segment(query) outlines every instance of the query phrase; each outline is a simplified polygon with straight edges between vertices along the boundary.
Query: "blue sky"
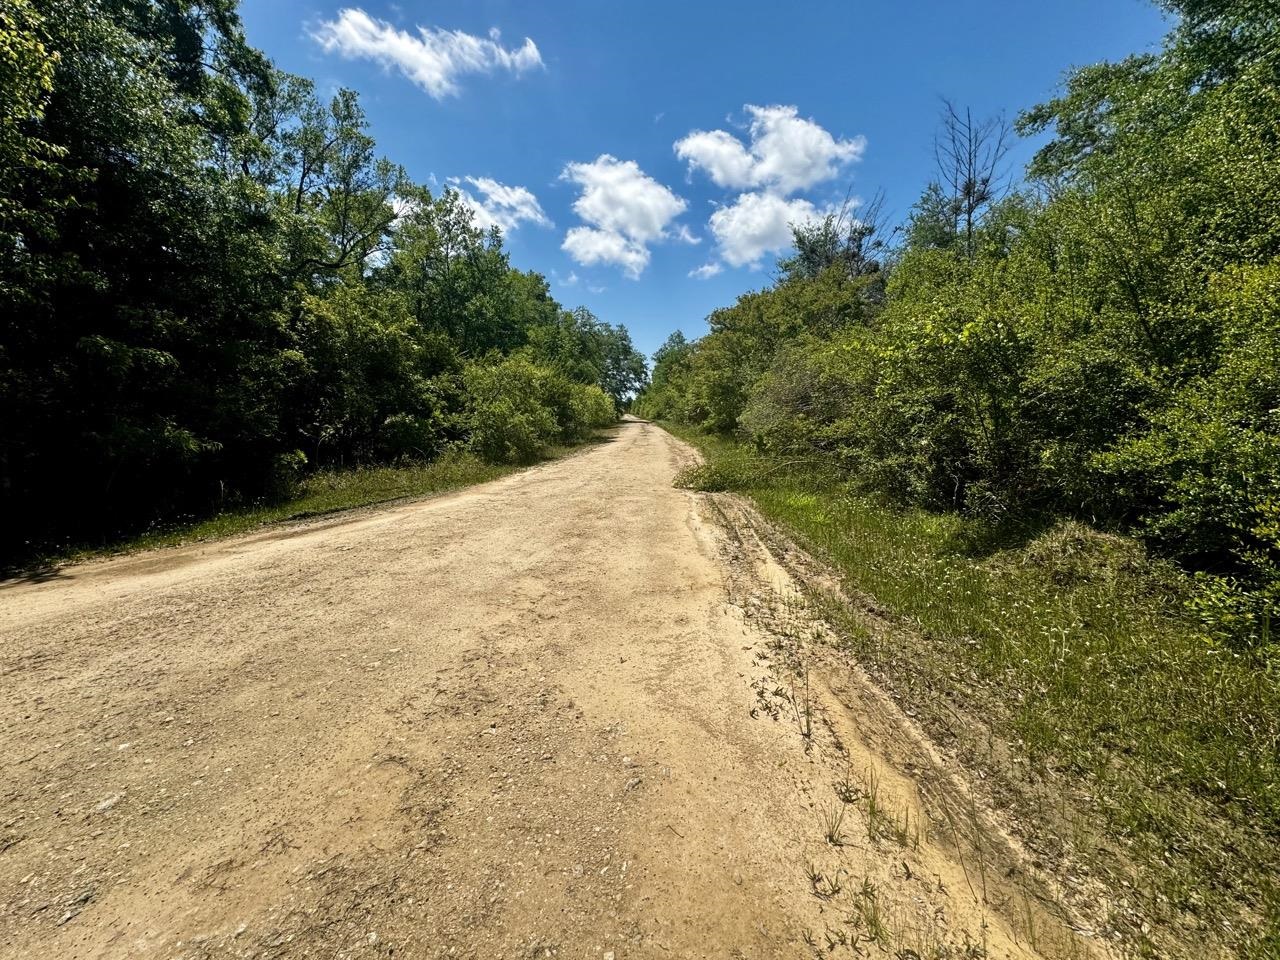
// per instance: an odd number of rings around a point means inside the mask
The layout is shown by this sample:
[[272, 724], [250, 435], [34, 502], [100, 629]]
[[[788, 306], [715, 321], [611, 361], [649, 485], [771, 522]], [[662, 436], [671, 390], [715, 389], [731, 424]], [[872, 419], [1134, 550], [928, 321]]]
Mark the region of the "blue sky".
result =
[[[763, 3], [484, 0], [468, 3], [300, 0], [242, 0], [242, 14], [250, 41], [284, 69], [314, 78], [323, 93], [344, 86], [359, 91], [381, 151], [422, 182], [459, 183], [486, 217], [508, 224], [507, 243], [514, 265], [546, 274], [565, 306], [586, 305], [605, 321], [627, 324], [639, 348], [649, 353], [675, 328], [700, 336], [709, 311], [767, 283], [789, 220], [819, 215], [851, 194], [864, 199], [884, 191], [888, 215], [903, 218], [932, 175], [932, 143], [943, 95], [981, 115], [1003, 112], [1009, 117], [1053, 94], [1067, 68], [1154, 48], [1169, 26], [1158, 10], [1142, 0], [1013, 0]], [[1019, 168], [1034, 146], [1023, 141], [1011, 156]]]

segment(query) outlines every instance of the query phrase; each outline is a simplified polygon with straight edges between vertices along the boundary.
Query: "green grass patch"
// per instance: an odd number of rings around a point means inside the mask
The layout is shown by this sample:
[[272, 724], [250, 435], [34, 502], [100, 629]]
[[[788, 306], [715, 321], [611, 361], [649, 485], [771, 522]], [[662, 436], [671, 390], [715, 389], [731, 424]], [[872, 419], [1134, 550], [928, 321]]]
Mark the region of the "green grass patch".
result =
[[763, 514], [840, 572], [848, 590], [870, 597], [897, 630], [866, 629], [865, 619], [849, 608], [830, 610], [863, 663], [923, 712], [953, 702], [991, 725], [992, 732], [1013, 745], [1014, 778], [1071, 786], [1105, 836], [1120, 842], [1138, 868], [1134, 893], [1148, 916], [1170, 924], [1189, 914], [1201, 919], [1202, 931], [1177, 933], [1181, 941], [1205, 935], [1248, 957], [1279, 956], [1280, 796], [1280, 681], [1263, 662], [1206, 640], [1185, 608], [1192, 584], [1184, 573], [1148, 556], [1140, 544], [1067, 521], [1015, 537], [955, 515], [899, 509], [848, 493], [844, 485], [795, 465], [779, 465], [730, 440], [667, 427], [702, 450], [707, 463], [686, 472], [680, 482], [704, 490], [736, 490], [750, 497]]

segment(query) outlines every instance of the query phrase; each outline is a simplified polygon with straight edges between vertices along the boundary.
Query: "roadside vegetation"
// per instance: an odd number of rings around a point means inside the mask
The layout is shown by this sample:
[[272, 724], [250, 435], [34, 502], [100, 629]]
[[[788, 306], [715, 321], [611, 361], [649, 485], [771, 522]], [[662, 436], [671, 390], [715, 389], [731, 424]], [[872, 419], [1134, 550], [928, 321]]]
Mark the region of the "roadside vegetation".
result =
[[585, 436], [573, 442], [540, 447], [536, 458], [518, 463], [493, 463], [467, 450], [450, 451], [431, 461], [410, 461], [398, 464], [325, 469], [309, 472], [294, 484], [290, 494], [264, 502], [240, 506], [202, 517], [170, 517], [135, 535], [87, 541], [47, 542], [40, 552], [25, 555], [22, 570], [37, 577], [50, 566], [94, 557], [225, 538], [276, 523], [304, 520], [377, 504], [441, 494], [494, 480], [540, 462], [564, 457], [599, 439]]
[[[779, 262], [774, 284], [710, 315], [710, 334], [694, 342], [675, 333], [656, 355], [652, 380], [636, 412], [667, 423], [702, 447], [709, 461], [685, 479], [702, 490], [740, 490], [843, 574], [851, 600], [831, 603], [858, 655], [942, 730], [951, 706], [989, 722], [993, 742], [975, 762], [1001, 767], [1042, 823], [1160, 926], [1132, 933], [1154, 957], [1208, 942], [1246, 958], [1280, 955], [1280, 645], [1273, 630], [1280, 599], [1280, 149], [1280, 17], [1269, 6], [1235, 0], [1165, 3], [1177, 18], [1161, 52], [1072, 71], [1059, 98], [1022, 114], [1015, 130], [1049, 137], [1022, 178], [1004, 164], [1012, 128], [947, 105], [937, 140], [938, 171], [900, 229], [888, 230], [875, 203], [795, 229], [795, 253]], [[1054, 789], [1081, 816], [1078, 838], [1044, 808]], [[893, 630], [871, 626], [866, 608], [881, 612]], [[1012, 758], [998, 758], [995, 736], [1013, 744]]]
[[958, 749], [971, 768], [1002, 782], [992, 788], [1030, 830], [1029, 842], [1049, 869], [1085, 867], [1119, 899], [1131, 899], [1135, 914], [1114, 918], [1127, 941], [1145, 944], [1147, 956], [1185, 955], [1189, 936], [1225, 944], [1245, 957], [1272, 957], [1280, 944], [1280, 909], [1276, 742], [1280, 732], [1280, 683], [1243, 657], [1226, 656], [1207, 643], [1189, 604], [1198, 588], [1194, 579], [1132, 538], [1102, 532], [1072, 519], [1020, 537], [963, 514], [908, 507], [854, 492], [838, 478], [771, 457], [738, 440], [668, 422], [667, 427], [700, 449], [706, 463], [684, 473], [679, 482], [699, 490], [738, 492], [842, 577], [841, 594], [814, 586], [810, 596], [858, 658], [940, 741]]
[[511, 267], [499, 227], [481, 228], [465, 198], [449, 188], [435, 194], [378, 153], [356, 95], [346, 89], [323, 101], [311, 81], [279, 71], [245, 41], [233, 0], [0, 0], [0, 516], [0, 563], [21, 564], [70, 543], [121, 541], [184, 518], [295, 510], [325, 484], [359, 490], [379, 466], [417, 467], [444, 457], [450, 463], [525, 464], [612, 421], [646, 374], [626, 330], [557, 303], [542, 276]]

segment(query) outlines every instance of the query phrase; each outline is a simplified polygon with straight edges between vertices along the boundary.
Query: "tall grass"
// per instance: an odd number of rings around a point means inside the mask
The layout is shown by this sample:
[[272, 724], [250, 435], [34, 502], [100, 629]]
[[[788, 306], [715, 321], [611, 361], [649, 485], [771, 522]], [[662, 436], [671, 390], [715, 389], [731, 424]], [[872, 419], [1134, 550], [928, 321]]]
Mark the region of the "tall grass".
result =
[[737, 443], [675, 428], [703, 451], [708, 462], [685, 478], [693, 487], [738, 490], [842, 575], [847, 590], [868, 596], [897, 629], [865, 629], [866, 620], [842, 603], [830, 609], [859, 657], [924, 711], [952, 701], [975, 712], [1011, 743], [1027, 777], [1051, 775], [1058, 783], [1079, 785], [1088, 811], [1138, 864], [1139, 895], [1149, 916], [1168, 921], [1191, 914], [1242, 956], [1280, 956], [1280, 895], [1274, 878], [1280, 874], [1280, 684], [1264, 665], [1204, 639], [1184, 609], [1190, 583], [1184, 574], [1147, 556], [1138, 543], [1064, 522], [1017, 541], [954, 514], [899, 509], [849, 494], [838, 479], [768, 462]]

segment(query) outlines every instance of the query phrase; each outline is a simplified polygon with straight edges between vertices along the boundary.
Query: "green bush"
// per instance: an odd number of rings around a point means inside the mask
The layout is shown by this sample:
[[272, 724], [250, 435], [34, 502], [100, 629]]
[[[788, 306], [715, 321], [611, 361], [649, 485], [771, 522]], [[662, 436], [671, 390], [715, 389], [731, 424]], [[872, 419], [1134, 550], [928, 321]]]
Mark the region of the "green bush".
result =
[[570, 397], [569, 416], [562, 429], [567, 439], [579, 440], [587, 437], [595, 430], [604, 428], [616, 422], [617, 414], [613, 399], [601, 388], [593, 384], [573, 384]]
[[471, 449], [491, 463], [527, 463], [537, 458], [547, 444], [557, 439], [561, 428], [548, 404], [545, 387], [546, 372], [523, 358], [515, 357], [488, 364], [473, 364], [466, 369], [464, 380], [467, 396], [466, 421]]
[[557, 371], [540, 366], [522, 355], [469, 366], [464, 375], [467, 403], [466, 421], [470, 448], [487, 461], [494, 463], [527, 463], [537, 458], [549, 444], [559, 441], [571, 442], [585, 439], [594, 430], [611, 424], [618, 418], [613, 399], [597, 385], [573, 382]]

